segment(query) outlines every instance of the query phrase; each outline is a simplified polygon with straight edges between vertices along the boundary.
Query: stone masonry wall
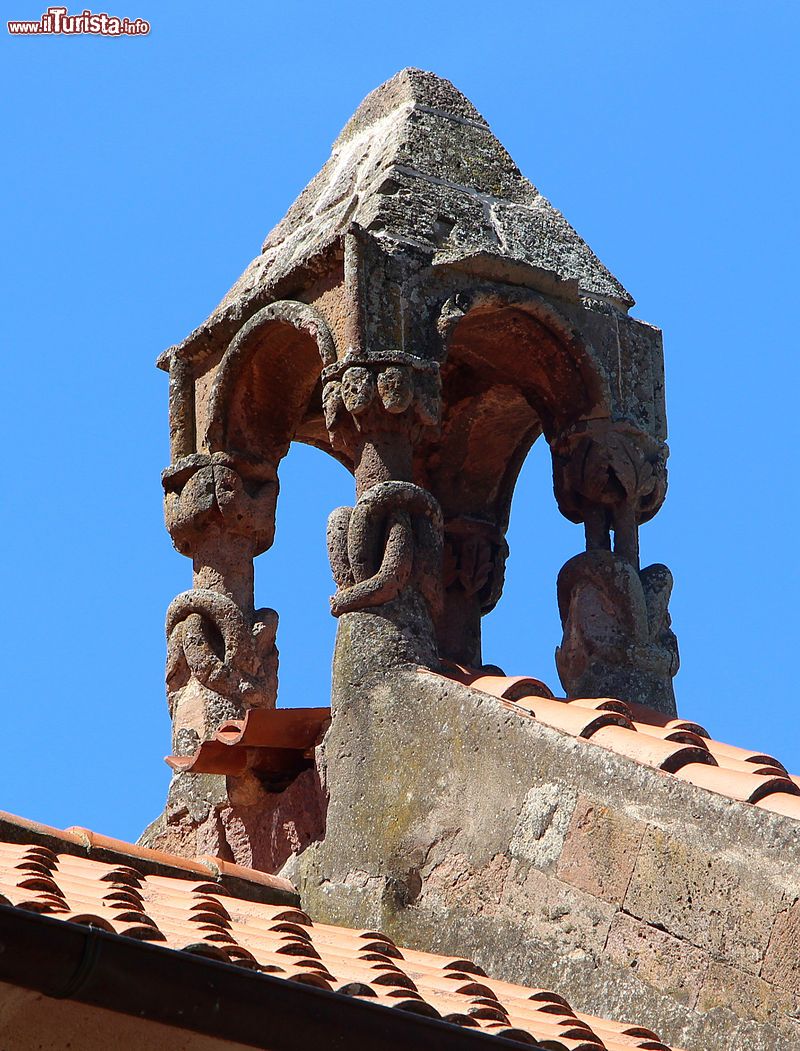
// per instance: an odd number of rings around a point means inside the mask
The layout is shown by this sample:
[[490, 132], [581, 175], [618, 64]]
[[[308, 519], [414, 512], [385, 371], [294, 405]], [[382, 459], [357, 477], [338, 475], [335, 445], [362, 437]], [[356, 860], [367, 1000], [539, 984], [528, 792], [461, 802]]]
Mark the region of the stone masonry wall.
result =
[[297, 882], [306, 908], [318, 919], [350, 925], [377, 926], [402, 943], [434, 952], [468, 955], [499, 978], [557, 989], [581, 1010], [646, 1023], [672, 1043], [697, 1051], [795, 1051], [800, 1044], [800, 879], [796, 822], [685, 784], [678, 779], [504, 710], [494, 699], [428, 673], [404, 669], [367, 687], [350, 673], [343, 646], [334, 669], [335, 718], [324, 745], [325, 776], [330, 793], [326, 838], [289, 863], [283, 871]]

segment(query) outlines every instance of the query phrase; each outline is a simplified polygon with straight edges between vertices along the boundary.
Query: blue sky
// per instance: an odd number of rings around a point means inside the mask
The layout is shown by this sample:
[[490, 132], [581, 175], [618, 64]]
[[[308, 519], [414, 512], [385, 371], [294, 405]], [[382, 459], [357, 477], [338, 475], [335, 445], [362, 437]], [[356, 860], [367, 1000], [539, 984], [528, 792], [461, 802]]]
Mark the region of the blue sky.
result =
[[[114, 0], [97, 9], [151, 21], [149, 37], [2, 39], [4, 279], [5, 482], [2, 527], [3, 733], [0, 737], [0, 808], [57, 825], [79, 824], [133, 839], [164, 804], [169, 727], [163, 688], [163, 614], [171, 598], [190, 584], [191, 564], [174, 552], [163, 526], [159, 475], [168, 458], [166, 377], [154, 368], [155, 357], [201, 322], [256, 253], [264, 236], [326, 159], [332, 140], [365, 94], [405, 65], [425, 67], [451, 79], [479, 108], [522, 169], [565, 215], [638, 301], [632, 313], [664, 329], [671, 447], [669, 496], [659, 516], [641, 530], [643, 559], [668, 563], [677, 579], [671, 608], [684, 662], [676, 684], [680, 712], [704, 724], [719, 738], [773, 752], [800, 772], [795, 676], [798, 619], [796, 418], [797, 165], [797, 54], [800, 8], [795, 2], [673, 2], [426, 2], [229, 3], [213, 7], [165, 0]], [[277, 544], [257, 562], [257, 601], [280, 611], [281, 705], [327, 704], [334, 627], [324, 535], [327, 511], [352, 500], [352, 479], [337, 463], [316, 451], [296, 446], [283, 464]], [[485, 659], [556, 684], [552, 652], [560, 637], [554, 582], [561, 564], [582, 548], [582, 531], [559, 516], [552, 495], [547, 449], [539, 442], [524, 467], [513, 506], [507, 583], [502, 603], [485, 621]], [[44, 4], [7, 0], [4, 18], [39, 18]]]

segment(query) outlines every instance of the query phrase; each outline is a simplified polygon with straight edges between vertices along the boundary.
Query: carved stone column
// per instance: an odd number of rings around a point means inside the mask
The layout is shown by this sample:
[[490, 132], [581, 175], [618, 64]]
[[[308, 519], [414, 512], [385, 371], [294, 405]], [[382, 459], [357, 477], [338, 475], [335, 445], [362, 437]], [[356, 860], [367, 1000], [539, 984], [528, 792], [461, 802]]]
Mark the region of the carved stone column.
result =
[[559, 573], [557, 591], [564, 636], [555, 658], [562, 683], [569, 696], [611, 696], [648, 705], [672, 716], [676, 711], [672, 680], [679, 667], [678, 649], [668, 610], [673, 578], [667, 567], [659, 564], [639, 570], [638, 526], [656, 513], [665, 498], [667, 447], [625, 421], [599, 420], [584, 421], [552, 442], [554, 487], [560, 510], [568, 519], [585, 524], [587, 551], [570, 560]]
[[240, 718], [248, 707], [274, 707], [277, 689], [276, 612], [270, 609], [254, 609], [253, 558], [273, 543], [278, 482], [274, 467], [219, 452], [184, 456], [164, 471], [165, 519], [176, 549], [193, 560], [193, 589], [176, 596], [167, 612], [167, 694], [173, 722], [173, 750], [176, 755], [192, 753], [225, 719]]
[[432, 494], [412, 481], [414, 447], [424, 429], [438, 426], [440, 415], [440, 380], [438, 363], [399, 353], [364, 356], [351, 353], [323, 370], [323, 400], [326, 424], [333, 447], [345, 450], [355, 463], [356, 506], [334, 509], [328, 522], [328, 548], [337, 591], [330, 602], [334, 616], [377, 609], [420, 646], [417, 659], [434, 660], [435, 648], [431, 619], [441, 610], [442, 514]]
[[482, 664], [481, 639], [481, 617], [492, 610], [501, 597], [504, 582], [508, 545], [503, 533], [490, 522], [466, 516], [448, 520], [445, 524], [444, 557], [443, 561], [444, 609], [437, 626], [440, 653], [456, 663], [479, 668]]
[[[324, 826], [325, 800], [320, 778], [305, 753], [310, 738], [301, 736], [304, 747], [280, 732], [286, 725], [278, 712], [254, 713], [265, 718], [248, 719], [248, 710], [276, 708], [278, 655], [275, 643], [278, 617], [274, 610], [254, 608], [254, 558], [271, 547], [274, 538], [279, 464], [296, 437], [322, 439], [320, 407], [314, 397], [323, 364], [336, 361], [336, 345], [324, 316], [309, 303], [276, 299], [231, 320], [216, 346], [188, 351], [185, 343], [163, 355], [158, 364], [170, 371], [170, 464], [163, 474], [165, 522], [178, 551], [193, 561], [193, 587], [172, 600], [167, 613], [167, 694], [172, 723], [171, 767], [174, 771], [164, 812], [142, 836], [147, 845], [192, 856], [207, 853], [256, 867], [278, 868], [298, 846], [319, 836]], [[237, 728], [220, 739], [219, 731], [232, 720], [241, 720]], [[235, 746], [219, 751], [221, 740], [239, 736]], [[255, 744], [246, 727], [261, 723]], [[283, 745], [271, 747], [272, 729]]]

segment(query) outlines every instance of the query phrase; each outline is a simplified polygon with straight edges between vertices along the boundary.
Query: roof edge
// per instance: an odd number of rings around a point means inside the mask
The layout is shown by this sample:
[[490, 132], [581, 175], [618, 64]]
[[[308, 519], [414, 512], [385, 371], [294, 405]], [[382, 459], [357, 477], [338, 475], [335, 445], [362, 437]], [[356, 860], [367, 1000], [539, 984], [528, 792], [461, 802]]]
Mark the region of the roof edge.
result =
[[60, 852], [108, 863], [129, 865], [147, 875], [213, 882], [237, 898], [268, 904], [300, 906], [300, 897], [295, 887], [284, 878], [240, 866], [216, 857], [206, 856], [188, 859], [99, 834], [77, 826], [62, 830], [0, 811], [0, 842], [35, 844]]
[[334, 1033], [342, 1040], [335, 1045], [359, 1051], [450, 1051], [519, 1049], [520, 1044], [498, 1035], [467, 1029], [455, 1024], [273, 976], [89, 927], [0, 905], [3, 940], [8, 951], [0, 954], [0, 981], [38, 991], [50, 997], [71, 1000], [270, 1051], [298, 1051], [311, 1047], [331, 1046]]

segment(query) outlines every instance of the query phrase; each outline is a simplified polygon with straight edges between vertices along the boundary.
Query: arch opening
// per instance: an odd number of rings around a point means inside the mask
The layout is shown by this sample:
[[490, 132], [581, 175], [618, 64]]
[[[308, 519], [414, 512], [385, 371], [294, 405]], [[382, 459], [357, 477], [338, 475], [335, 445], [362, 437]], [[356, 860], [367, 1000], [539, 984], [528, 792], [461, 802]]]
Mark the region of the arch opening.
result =
[[428, 485], [441, 504], [452, 540], [449, 546], [450, 570], [446, 580], [445, 612], [438, 625], [439, 646], [444, 658], [467, 664], [482, 664], [481, 617], [493, 609], [503, 589], [506, 546], [505, 536], [516, 480], [532, 446], [543, 433], [549, 440], [579, 420], [608, 414], [604, 380], [588, 351], [554, 311], [535, 302], [511, 302], [492, 297], [477, 302], [451, 329], [447, 358], [443, 366], [443, 421], [441, 439], [426, 461]]
[[249, 459], [266, 460], [276, 465], [286, 452], [308, 410], [323, 367], [336, 358], [334, 341], [326, 322], [315, 309], [301, 302], [278, 301], [260, 310], [239, 330], [223, 356], [216, 373], [209, 402], [205, 443], [211, 452], [223, 451]]
[[482, 621], [483, 655], [485, 662], [500, 666], [506, 673], [528, 675], [544, 681], [554, 692], [559, 693], [559, 680], [554, 657], [555, 649], [561, 640], [562, 630], [556, 594], [556, 582], [560, 569], [574, 554], [582, 539], [582, 530], [563, 518], [552, 495], [552, 470], [549, 449], [544, 441], [536, 441], [524, 459], [516, 482], [510, 511], [507, 535], [510, 550], [508, 570], [502, 600]]
[[255, 594], [277, 609], [280, 617], [277, 642], [280, 653], [278, 699], [281, 707], [306, 707], [323, 706], [329, 703], [331, 668], [337, 622], [331, 615], [329, 599], [335, 588], [327, 555], [326, 528], [328, 515], [334, 507], [351, 502], [353, 481], [347, 468], [308, 443], [293, 441], [279, 468], [281, 497], [278, 503], [275, 539], [272, 549], [255, 560]]

